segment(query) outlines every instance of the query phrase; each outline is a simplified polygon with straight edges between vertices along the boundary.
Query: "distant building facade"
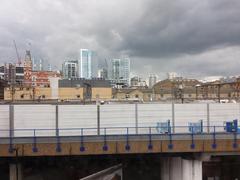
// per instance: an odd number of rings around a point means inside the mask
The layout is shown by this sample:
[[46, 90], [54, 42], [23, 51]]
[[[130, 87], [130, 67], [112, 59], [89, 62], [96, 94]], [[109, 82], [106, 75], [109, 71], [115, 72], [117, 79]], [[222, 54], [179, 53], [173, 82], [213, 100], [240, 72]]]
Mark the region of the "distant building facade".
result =
[[141, 78], [137, 76], [133, 77], [132, 77], [130, 81], [131, 88], [132, 87], [147, 87], [146, 81], [143, 81], [142, 78]]
[[160, 81], [153, 86], [153, 90], [154, 100], [157, 101], [165, 101], [169, 100], [174, 101], [191, 100], [195, 100], [196, 98], [196, 86], [202, 83], [195, 79], [188, 79], [184, 78], [178, 79], [179, 78], [175, 79], [166, 79], [162, 81]]
[[153, 100], [153, 96], [152, 89], [148, 89], [136, 88], [137, 89], [129, 88], [126, 88], [122, 89], [113, 89], [113, 99], [114, 99], [118, 101], [141, 101], [148, 102]]
[[24, 73], [24, 78], [23, 85], [27, 87], [37, 86], [42, 87], [49, 87], [50, 85], [50, 83], [49, 78], [54, 77], [61, 77], [60, 72], [54, 71], [33, 71], [32, 66], [32, 60], [30, 51], [26, 51], [26, 53], [24, 63], [24, 69], [23, 67]]
[[130, 84], [130, 59], [128, 58], [124, 58], [120, 59], [112, 59], [111, 63], [112, 67], [112, 78], [111, 78], [114, 84], [123, 84], [129, 86]]
[[66, 60], [68, 61], [64, 61], [64, 63], [62, 65], [63, 78], [67, 79], [76, 78], [78, 77], [78, 62], [73, 60]]
[[112, 90], [110, 81], [105, 80], [101, 79], [85, 79], [81, 78], [71, 79], [65, 79], [61, 80], [55, 77], [56, 81], [51, 81], [50, 87], [38, 87], [40, 86], [32, 87], [15, 87], [14, 93], [8, 86], [4, 90], [4, 100], [24, 101], [27, 100], [37, 100], [41, 101], [46, 100], [73, 101], [87, 101], [110, 100], [112, 97]]
[[9, 64], [4, 63], [6, 64], [0, 66], [0, 79], [6, 80], [5, 81], [9, 84], [22, 84], [24, 80], [24, 67], [22, 65], [16, 64], [7, 63]]

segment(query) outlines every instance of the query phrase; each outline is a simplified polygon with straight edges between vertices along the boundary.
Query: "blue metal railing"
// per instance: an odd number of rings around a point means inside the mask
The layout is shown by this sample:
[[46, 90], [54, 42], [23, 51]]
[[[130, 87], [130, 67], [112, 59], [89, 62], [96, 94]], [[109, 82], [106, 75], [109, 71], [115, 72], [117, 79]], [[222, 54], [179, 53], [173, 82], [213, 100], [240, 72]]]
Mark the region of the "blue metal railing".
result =
[[[43, 137], [54, 137], [56, 140], [56, 152], [61, 152], [61, 138], [74, 136], [79, 137], [80, 147], [80, 151], [83, 152], [86, 150], [84, 142], [86, 136], [98, 136], [103, 138], [103, 144], [102, 151], [109, 151], [108, 142], [108, 136], [113, 135], [120, 135], [126, 137], [125, 146], [125, 151], [131, 151], [130, 136], [137, 136], [148, 135], [148, 144], [147, 148], [150, 152], [154, 148], [152, 141], [153, 136], [158, 135], [165, 135], [168, 139], [168, 149], [170, 150], [174, 148], [173, 140], [173, 136], [176, 137], [179, 135], [189, 135], [191, 141], [190, 148], [195, 150], [195, 142], [196, 136], [206, 135], [210, 135], [212, 142], [212, 148], [215, 149], [217, 148], [216, 136], [222, 134], [228, 134], [233, 135], [232, 138], [233, 142], [232, 147], [237, 148], [238, 146], [237, 141], [238, 135], [238, 131], [232, 132], [227, 132], [224, 126], [202, 126], [203, 131], [195, 131], [193, 127], [189, 128], [189, 126], [183, 126], [167, 127], [169, 128], [168, 132], [159, 133], [158, 129], [159, 127], [154, 126], [150, 127], [112, 127], [90, 128], [69, 128], [47, 129], [14, 129], [12, 130], [0, 129], [0, 138], [3, 132], [10, 135], [4, 138], [9, 138], [9, 153], [13, 153], [14, 141], [17, 138], [21, 138], [25, 137], [32, 138], [32, 152], [38, 152], [37, 142], [38, 138]], [[175, 131], [172, 131], [174, 127]], [[100, 134], [97, 133], [100, 132]]]
[[[98, 130], [100, 130], [100, 136], [105, 135], [147, 135], [152, 134], [150, 135], [161, 134], [169, 134], [173, 135], [182, 134], [190, 134], [188, 135], [197, 134], [212, 134], [214, 135], [218, 133], [225, 133], [229, 134], [230, 133], [225, 131], [225, 126], [202, 126], [203, 131], [194, 131], [193, 128], [189, 128], [189, 126], [182, 126], [168, 127], [169, 130], [165, 132], [160, 132], [156, 129], [159, 128], [155, 126], [141, 127], [127, 127], [121, 126], [123, 127], [112, 127], [90, 128], [61, 128], [53, 129], [55, 128], [50, 128], [42, 129], [44, 128], [16, 129], [10, 129], [12, 130], [4, 129], [0, 129], [0, 138], [3, 137], [37, 137], [41, 136], [41, 137], [45, 136], [49, 137], [50, 136], [57, 136], [55, 137], [62, 136], [97, 136], [98, 134]], [[237, 132], [233, 132], [231, 133], [238, 134], [238, 132]], [[174, 134], [173, 132], [173, 128], [175, 129]], [[136, 128], [138, 131], [138, 133], [136, 133]]]

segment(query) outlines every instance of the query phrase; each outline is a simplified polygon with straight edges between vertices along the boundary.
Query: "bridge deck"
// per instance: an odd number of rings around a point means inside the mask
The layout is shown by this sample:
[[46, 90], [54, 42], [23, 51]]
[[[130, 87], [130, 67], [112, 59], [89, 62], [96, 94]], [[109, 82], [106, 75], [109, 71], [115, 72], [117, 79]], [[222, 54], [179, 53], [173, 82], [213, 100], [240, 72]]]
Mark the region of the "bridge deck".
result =
[[52, 156], [75, 155], [90, 155], [113, 154], [145, 153], [175, 153], [198, 152], [240, 152], [240, 135], [233, 133], [218, 133], [214, 134], [164, 134], [158, 135], [154, 134], [134, 135], [119, 135], [83, 136], [59, 137], [61, 136], [53, 137], [26, 137], [4, 138], [0, 138], [0, 156], [3, 157], [28, 156]]

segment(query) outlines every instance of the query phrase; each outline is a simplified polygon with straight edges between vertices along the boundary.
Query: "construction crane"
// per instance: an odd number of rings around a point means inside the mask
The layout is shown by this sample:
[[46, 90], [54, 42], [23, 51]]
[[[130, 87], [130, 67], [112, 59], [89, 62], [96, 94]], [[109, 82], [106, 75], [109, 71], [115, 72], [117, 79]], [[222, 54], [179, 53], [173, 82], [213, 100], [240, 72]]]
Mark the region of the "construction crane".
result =
[[17, 64], [20, 65], [21, 65], [21, 59], [18, 52], [15, 40], [13, 40], [14, 45], [17, 57], [17, 62], [18, 60]]

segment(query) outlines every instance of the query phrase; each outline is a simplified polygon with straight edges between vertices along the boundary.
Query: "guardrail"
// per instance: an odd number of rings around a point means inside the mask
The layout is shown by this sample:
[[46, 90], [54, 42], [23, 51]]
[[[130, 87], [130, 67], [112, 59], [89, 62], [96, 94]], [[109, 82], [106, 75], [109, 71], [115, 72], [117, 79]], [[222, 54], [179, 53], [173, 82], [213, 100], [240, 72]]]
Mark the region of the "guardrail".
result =
[[[54, 143], [56, 144], [56, 151], [61, 153], [61, 139], [65, 137], [76, 137], [79, 139], [80, 147], [81, 152], [85, 151], [84, 143], [85, 141], [85, 137], [100, 137], [103, 142], [103, 151], [108, 151], [108, 147], [107, 143], [110, 136], [119, 136], [123, 137], [126, 144], [125, 148], [128, 152], [131, 149], [130, 144], [130, 138], [134, 136], [140, 137], [143, 136], [147, 137], [148, 144], [148, 148], [150, 151], [153, 147], [152, 143], [153, 137], [158, 136], [166, 136], [169, 143], [168, 146], [169, 149], [173, 149], [173, 137], [177, 137], [183, 135], [187, 136], [191, 141], [190, 148], [193, 149], [195, 148], [195, 140], [200, 137], [206, 137], [207, 134], [209, 138], [212, 142], [212, 148], [215, 149], [217, 148], [216, 140], [218, 135], [230, 135], [233, 143], [233, 149], [238, 147], [237, 141], [239, 132], [238, 130], [230, 132], [227, 132], [225, 126], [201, 126], [201, 131], [196, 131], [196, 127], [182, 126], [177, 126], [173, 127], [169, 126], [164, 133], [160, 132], [158, 128], [165, 128], [167, 127], [160, 127], [157, 126], [153, 127], [116, 127], [94, 128], [73, 128], [51, 129], [25, 129], [3, 130], [0, 129], [0, 133], [3, 131], [8, 131], [10, 136], [3, 139], [8, 139], [9, 148], [9, 152], [12, 153], [14, 152], [14, 140], [21, 138], [28, 138], [32, 139], [33, 148], [32, 149], [33, 152], [38, 152], [37, 143], [38, 138], [51, 137], [55, 139]], [[49, 136], [49, 131], [52, 131], [52, 136]], [[171, 129], [175, 128], [175, 132]], [[44, 134], [48, 134], [47, 136]]]

